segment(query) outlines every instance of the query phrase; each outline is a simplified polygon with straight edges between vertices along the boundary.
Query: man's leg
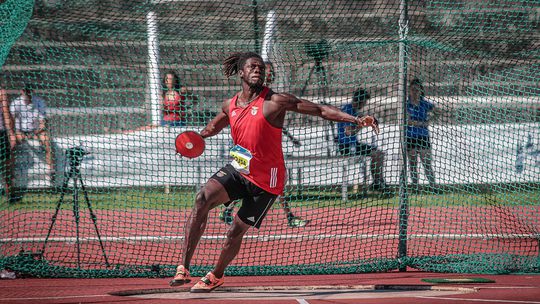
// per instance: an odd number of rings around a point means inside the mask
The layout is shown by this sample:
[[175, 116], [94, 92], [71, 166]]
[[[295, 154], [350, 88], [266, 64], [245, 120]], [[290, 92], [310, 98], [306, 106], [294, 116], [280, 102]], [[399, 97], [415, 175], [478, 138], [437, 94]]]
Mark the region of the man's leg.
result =
[[210, 178], [203, 188], [197, 193], [195, 204], [190, 217], [186, 225], [186, 229], [182, 264], [188, 269], [195, 250], [206, 227], [209, 211], [222, 203], [229, 201], [229, 197], [227, 192], [223, 186], [217, 181]]
[[383, 168], [384, 166], [384, 154], [381, 150], [376, 149], [372, 151], [371, 156], [371, 164], [370, 168], [372, 176], [374, 180], [374, 185], [376, 185], [382, 188], [384, 188], [385, 185]]
[[384, 191], [386, 187], [386, 184], [384, 180], [384, 174], [383, 170], [384, 162], [384, 153], [380, 150], [374, 145], [369, 145], [364, 143], [358, 142], [356, 146], [356, 155], [361, 156], [369, 156], [371, 159], [370, 170], [373, 181], [372, 189], [380, 191]]
[[[13, 186], [13, 159], [10, 154], [8, 154], [2, 159], [3, 165], [3, 175], [5, 180], [5, 184], [6, 196], [9, 199], [10, 203], [16, 202], [21, 199], [14, 194], [12, 184]], [[10, 153], [9, 151], [6, 153]]]
[[244, 236], [251, 226], [245, 223], [236, 215], [230, 228], [227, 234], [227, 238], [223, 247], [217, 263], [213, 271], [209, 272], [189, 290], [194, 293], [204, 293], [209, 292], [224, 284], [224, 272], [226, 268], [239, 252], [242, 242]]
[[50, 137], [47, 131], [43, 131], [38, 134], [38, 138], [40, 142], [44, 147], [45, 151], [45, 159], [49, 169], [49, 174], [52, 182], [54, 183], [55, 175], [55, 164], [53, 151]]
[[229, 203], [225, 203], [225, 207], [223, 209], [219, 214], [219, 219], [225, 223], [225, 224], [230, 225], [232, 224], [234, 218], [232, 214], [234, 210], [235, 204], [236, 206], [236, 201], [233, 201]]
[[[206, 227], [209, 211], [217, 206], [230, 200], [227, 192], [221, 183], [211, 178], [197, 194], [193, 209], [185, 228], [185, 237], [183, 251], [182, 263], [179, 268], [183, 267], [187, 271], [189, 271], [191, 260], [204, 231]], [[171, 286], [181, 285], [188, 282], [190, 282], [178, 273], [170, 283]], [[189, 277], [189, 272], [184, 276]], [[178, 272], [184, 271], [178, 268]]]
[[212, 273], [218, 278], [222, 278], [224, 274], [225, 269], [236, 256], [240, 249], [244, 235], [248, 231], [251, 226], [245, 223], [237, 216], [235, 216], [232, 224], [227, 234], [227, 237], [217, 263]]
[[279, 196], [278, 200], [282, 206], [287, 218], [288, 224], [291, 227], [295, 227], [295, 228], [299, 227], [303, 227], [307, 225], [309, 221], [304, 219], [300, 217], [295, 216], [291, 210], [289, 204], [284, 198], [283, 196]]
[[192, 287], [190, 291], [195, 293], [204, 292], [209, 292], [220, 286], [224, 283], [224, 272], [226, 268], [239, 252], [242, 242], [244, 236], [251, 226], [256, 228], [260, 228], [262, 221], [277, 198], [275, 194], [269, 193], [251, 183], [246, 181], [245, 194], [243, 197], [242, 205], [238, 211], [227, 234], [227, 238], [223, 247], [219, 258], [214, 270], [210, 272]]
[[414, 190], [417, 190], [419, 181], [418, 182], [417, 162], [417, 153], [416, 149], [408, 149], [407, 152], [407, 156], [409, 164], [409, 170], [411, 174], [411, 182], [412, 182], [411, 186], [412, 186]]
[[425, 174], [427, 179], [428, 179], [430, 187], [435, 187], [435, 177], [432, 166], [431, 159], [432, 158], [431, 153], [431, 149], [420, 149], [419, 152], [420, 159], [423, 165]]
[[0, 169], [4, 183], [5, 193], [8, 198], [10, 193], [11, 185], [11, 179], [9, 167], [10, 153], [10, 144], [8, 138], [7, 132], [3, 131], [0, 131]]

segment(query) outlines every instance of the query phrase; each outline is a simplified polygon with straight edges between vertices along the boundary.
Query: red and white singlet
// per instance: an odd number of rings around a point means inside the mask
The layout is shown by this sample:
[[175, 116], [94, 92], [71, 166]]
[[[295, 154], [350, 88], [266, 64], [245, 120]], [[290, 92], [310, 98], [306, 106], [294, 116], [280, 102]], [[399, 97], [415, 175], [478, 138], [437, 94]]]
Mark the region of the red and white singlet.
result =
[[236, 106], [238, 95], [233, 97], [229, 106], [229, 120], [231, 128], [231, 134], [235, 145], [231, 150], [231, 154], [234, 159], [232, 165], [247, 179], [259, 187], [272, 194], [281, 195], [284, 188], [286, 173], [285, 165], [282, 148], [282, 129], [272, 126], [263, 115], [263, 105], [265, 97], [269, 91], [269, 87], [265, 87], [258, 97], [244, 108]]

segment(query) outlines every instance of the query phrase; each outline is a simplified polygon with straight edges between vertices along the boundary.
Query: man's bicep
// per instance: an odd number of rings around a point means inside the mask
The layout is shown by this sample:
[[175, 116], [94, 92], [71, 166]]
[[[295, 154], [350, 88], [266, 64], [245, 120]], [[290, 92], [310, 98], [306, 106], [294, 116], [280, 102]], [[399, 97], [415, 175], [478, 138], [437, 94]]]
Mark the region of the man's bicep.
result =
[[305, 99], [301, 99], [291, 94], [285, 93], [280, 93], [272, 96], [272, 101], [274, 101], [276, 106], [287, 111], [292, 111], [297, 113], [310, 115], [317, 116], [321, 116], [322, 110], [321, 106], [317, 104]]
[[207, 127], [209, 130], [213, 130], [217, 132], [221, 131], [224, 128], [229, 125], [229, 118], [227, 114], [223, 112], [219, 112], [208, 124]]
[[215, 122], [220, 124], [220, 125], [224, 124], [225, 126], [229, 124], [229, 119], [228, 115], [224, 112], [221, 112], [217, 114], [214, 120], [215, 120]]

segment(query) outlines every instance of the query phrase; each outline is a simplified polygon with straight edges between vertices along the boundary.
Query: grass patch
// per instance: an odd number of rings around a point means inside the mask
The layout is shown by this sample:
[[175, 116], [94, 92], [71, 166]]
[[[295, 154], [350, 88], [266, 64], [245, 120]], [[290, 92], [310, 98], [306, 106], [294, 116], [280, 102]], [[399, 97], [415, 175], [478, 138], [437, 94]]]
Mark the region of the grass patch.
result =
[[[192, 207], [196, 193], [196, 188], [173, 188], [169, 193], [165, 193], [163, 188], [125, 188], [121, 189], [92, 189], [87, 192], [93, 209], [110, 210], [145, 209], [166, 210], [175, 210], [188, 209]], [[514, 207], [519, 206], [540, 206], [540, 191], [524, 191], [515, 190], [500, 192], [487, 192], [447, 191], [437, 194], [422, 191], [408, 196], [409, 207], [445, 207], [500, 206]], [[357, 207], [361, 208], [376, 207], [394, 208], [399, 206], [400, 199], [398, 193], [394, 192], [383, 195], [371, 192], [366, 196], [350, 193], [347, 201], [342, 201], [341, 192], [334, 189], [309, 189], [301, 192], [293, 191], [286, 193], [285, 198], [295, 208], [323, 208], [327, 207], [342, 208], [348, 208]], [[19, 203], [9, 205], [5, 200], [3, 206], [8, 209], [45, 210], [56, 208], [62, 193], [49, 190], [27, 192]], [[62, 208], [68, 208], [73, 202], [73, 193], [70, 189], [64, 196]], [[79, 204], [83, 207], [87, 206], [83, 192], [79, 191]], [[281, 208], [280, 204], [276, 203], [273, 208]]]

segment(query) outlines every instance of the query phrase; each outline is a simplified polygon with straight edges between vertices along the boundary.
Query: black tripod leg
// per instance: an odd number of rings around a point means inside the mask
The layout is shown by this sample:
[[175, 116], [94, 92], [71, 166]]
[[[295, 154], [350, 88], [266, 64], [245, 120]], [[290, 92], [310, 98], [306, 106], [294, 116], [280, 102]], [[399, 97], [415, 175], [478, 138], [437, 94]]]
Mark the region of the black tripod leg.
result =
[[91, 206], [87, 191], [86, 191], [82, 178], [79, 177], [79, 179], [84, 196], [91, 216], [91, 218], [94, 224], [95, 229], [101, 248], [106, 265], [108, 267], [110, 266], [104, 247], [97, 225], [97, 218]]
[[56, 221], [58, 213], [64, 200], [64, 196], [67, 190], [70, 178], [72, 177], [72, 170], [71, 170], [66, 174], [65, 172], [64, 177], [64, 181], [62, 186], [61, 193], [59, 200], [57, 204], [55, 212], [51, 219], [51, 223], [49, 227], [47, 235], [45, 239], [41, 253], [43, 257], [45, 252], [46, 246], [54, 225]]
[[76, 235], [77, 257], [78, 268], [80, 268], [80, 239], [79, 230], [80, 216], [79, 212], [78, 195], [78, 178], [74, 176], [73, 200], [73, 211], [75, 220], [76, 228]]
[[316, 69], [316, 65], [314, 65], [310, 70], [309, 74], [302, 88], [300, 95], [301, 96], [303, 97], [311, 79], [312, 75]]

